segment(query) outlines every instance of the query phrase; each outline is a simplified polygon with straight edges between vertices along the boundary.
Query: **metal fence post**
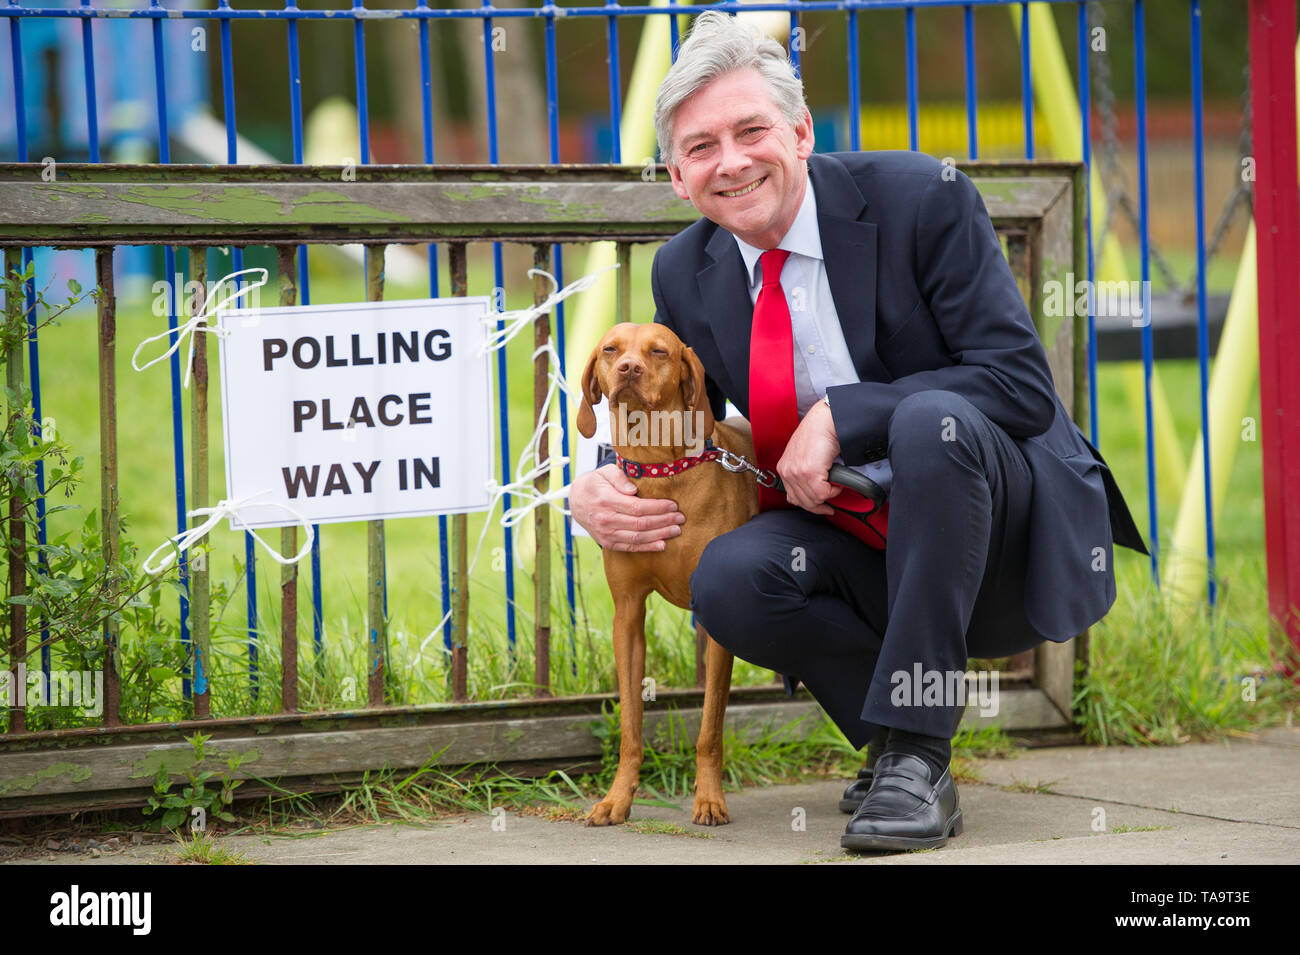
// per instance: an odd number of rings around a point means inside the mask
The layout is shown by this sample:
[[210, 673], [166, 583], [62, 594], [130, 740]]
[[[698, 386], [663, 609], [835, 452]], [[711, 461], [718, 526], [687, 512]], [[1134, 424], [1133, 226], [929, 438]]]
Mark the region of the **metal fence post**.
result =
[[[208, 567], [209, 545], [206, 541], [197, 548], [190, 562], [190, 609], [191, 631], [195, 653], [193, 700], [196, 718], [210, 717], [210, 572]], [[209, 505], [208, 442], [208, 395], [207, 334], [191, 331], [193, 389], [191, 400], [191, 439], [193, 447], [191, 489], [193, 509], [205, 508]], [[195, 287], [193, 295], [188, 301], [187, 320], [192, 319], [203, 307], [206, 294], [206, 247], [193, 246], [188, 249], [191, 281]], [[203, 523], [202, 517], [194, 517], [193, 526]]]
[[[299, 708], [298, 663], [298, 564], [293, 563], [281, 565], [281, 708], [283, 712], [297, 712]], [[296, 306], [297, 291], [295, 281], [295, 247], [290, 245], [277, 246], [279, 282], [279, 306]], [[296, 524], [281, 529], [281, 553], [286, 557], [298, 551]]]
[[[26, 728], [24, 703], [27, 680], [20, 678], [19, 668], [26, 656], [26, 606], [16, 602], [9, 605], [10, 646], [9, 651], [17, 702], [9, 711], [9, 732], [22, 733]], [[8, 568], [10, 598], [26, 595], [26, 527], [20, 495], [10, 495], [8, 512], [9, 526]], [[23, 339], [18, 337], [10, 344], [6, 362], [6, 383], [11, 392], [17, 392], [24, 384]], [[11, 328], [16, 328], [22, 319], [23, 299], [20, 288], [11, 284], [6, 286], [6, 324]], [[14, 273], [22, 272], [22, 254], [20, 248], [12, 247], [5, 250], [5, 281], [12, 282]], [[25, 409], [12, 404], [7, 410], [9, 423], [25, 414]]]
[[[534, 577], [535, 605], [535, 685], [537, 695], [550, 696], [550, 508], [540, 505], [534, 512], [535, 544], [536, 555]], [[534, 359], [534, 420], [542, 420], [549, 388], [549, 355], [541, 351]], [[534, 318], [534, 348], [539, 349], [549, 344], [550, 334], [549, 312]], [[536, 244], [533, 250], [533, 269], [550, 271], [549, 244]], [[540, 304], [549, 295], [549, 282], [541, 274], [534, 276], [534, 305]], [[542, 430], [535, 454], [535, 462], [538, 466], [549, 458], [547, 432]], [[539, 495], [549, 491], [550, 475], [544, 472], [535, 479], [534, 485]]]
[[[96, 266], [99, 294], [97, 302], [99, 374], [100, 470], [102, 549], [106, 567], [115, 567], [120, 557], [119, 498], [117, 456], [116, 377], [116, 304], [113, 269], [114, 248], [96, 249]], [[104, 694], [103, 726], [120, 726], [120, 690], [118, 664], [120, 625], [111, 618], [105, 623]]]
[[[449, 630], [452, 646], [450, 669], [451, 696], [454, 703], [467, 701], [467, 639], [469, 594], [468, 559], [468, 517], [462, 513], [452, 515], [452, 613]], [[454, 241], [449, 247], [449, 267], [452, 296], [467, 296], [467, 244]]]
[[[368, 596], [368, 629], [370, 640], [368, 695], [368, 705], [372, 707], [382, 706], [387, 702], [385, 688], [388, 671], [388, 641], [385, 600], [384, 523], [381, 519], [368, 521], [367, 536]], [[383, 295], [385, 244], [369, 244], [365, 245], [367, 252], [366, 289], [368, 301], [382, 301]]]

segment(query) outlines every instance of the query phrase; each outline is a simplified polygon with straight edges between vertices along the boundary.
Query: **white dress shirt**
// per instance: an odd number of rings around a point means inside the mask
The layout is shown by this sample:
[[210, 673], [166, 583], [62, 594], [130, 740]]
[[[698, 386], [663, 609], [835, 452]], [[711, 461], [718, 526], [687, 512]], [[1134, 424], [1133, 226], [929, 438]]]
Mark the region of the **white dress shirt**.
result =
[[[781, 284], [788, 304], [792, 325], [794, 353], [793, 369], [798, 412], [801, 419], [825, 394], [830, 386], [860, 381], [845, 340], [826, 274], [818, 227], [816, 203], [812, 181], [808, 177], [802, 203], [790, 228], [776, 248], [790, 251], [781, 274]], [[735, 237], [748, 273], [751, 302], [756, 302], [762, 283], [761, 255], [763, 251]], [[887, 458], [852, 468], [870, 478], [888, 493], [893, 472]], [[835, 463], [845, 463], [837, 455]]]

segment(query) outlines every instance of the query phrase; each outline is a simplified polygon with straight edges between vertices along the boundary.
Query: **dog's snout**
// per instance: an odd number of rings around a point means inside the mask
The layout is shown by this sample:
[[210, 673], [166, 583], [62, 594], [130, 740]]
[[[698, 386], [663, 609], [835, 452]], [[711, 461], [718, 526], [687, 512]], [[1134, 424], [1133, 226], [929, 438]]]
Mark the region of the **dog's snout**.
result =
[[618, 374], [625, 377], [638, 377], [644, 372], [644, 366], [640, 361], [630, 355], [626, 355], [619, 360], [615, 365], [615, 369]]

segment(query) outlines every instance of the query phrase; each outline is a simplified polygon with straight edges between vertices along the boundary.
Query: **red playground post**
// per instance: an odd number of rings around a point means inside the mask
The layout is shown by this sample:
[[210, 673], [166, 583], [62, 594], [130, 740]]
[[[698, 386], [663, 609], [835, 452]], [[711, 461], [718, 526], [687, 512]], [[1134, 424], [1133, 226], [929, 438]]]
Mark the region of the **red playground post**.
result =
[[[1266, 549], [1270, 615], [1282, 626], [1291, 644], [1300, 654], [1300, 365], [1300, 192], [1298, 188], [1295, 51], [1297, 20], [1295, 0], [1249, 0], [1252, 131], [1256, 173], [1254, 201], [1257, 232], [1257, 262], [1261, 411]], [[1288, 664], [1287, 677], [1299, 675]]]

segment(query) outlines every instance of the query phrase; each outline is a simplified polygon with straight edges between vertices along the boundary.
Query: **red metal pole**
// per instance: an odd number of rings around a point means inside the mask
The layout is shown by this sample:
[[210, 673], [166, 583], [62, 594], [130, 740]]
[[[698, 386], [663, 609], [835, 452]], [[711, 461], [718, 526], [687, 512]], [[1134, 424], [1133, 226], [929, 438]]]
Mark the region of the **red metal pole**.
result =
[[[1281, 624], [1292, 646], [1300, 653], [1300, 376], [1293, 373], [1300, 356], [1300, 192], [1298, 188], [1295, 62], [1297, 21], [1295, 0], [1249, 0], [1252, 128], [1256, 171], [1255, 190], [1261, 409], [1266, 545], [1270, 616]], [[1296, 675], [1291, 665], [1284, 666], [1288, 677]]]

